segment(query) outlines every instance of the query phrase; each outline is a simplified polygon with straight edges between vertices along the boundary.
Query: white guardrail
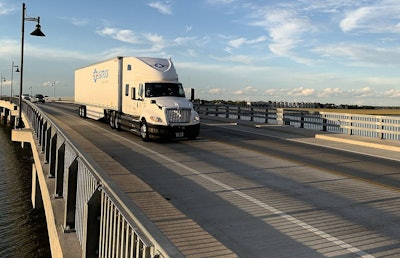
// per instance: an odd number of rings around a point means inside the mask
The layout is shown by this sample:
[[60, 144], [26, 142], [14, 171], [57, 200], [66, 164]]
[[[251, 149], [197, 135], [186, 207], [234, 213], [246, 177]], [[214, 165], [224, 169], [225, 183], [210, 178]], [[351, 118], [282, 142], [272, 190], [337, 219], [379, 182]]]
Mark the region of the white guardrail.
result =
[[362, 136], [390, 140], [400, 140], [400, 116], [367, 115], [351, 113], [333, 112], [328, 112], [321, 109], [317, 111], [314, 109], [310, 110], [278, 108], [255, 107], [249, 106], [210, 105], [195, 105], [197, 112], [202, 115], [221, 117], [232, 119], [246, 120], [261, 123], [265, 123], [291, 126], [316, 130], [345, 134]]

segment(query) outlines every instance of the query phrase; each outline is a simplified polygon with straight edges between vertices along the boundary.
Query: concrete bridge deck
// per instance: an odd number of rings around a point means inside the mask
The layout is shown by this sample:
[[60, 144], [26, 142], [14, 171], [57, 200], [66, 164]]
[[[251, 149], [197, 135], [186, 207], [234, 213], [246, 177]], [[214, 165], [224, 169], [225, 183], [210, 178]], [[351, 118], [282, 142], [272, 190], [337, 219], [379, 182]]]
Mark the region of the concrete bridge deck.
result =
[[[184, 256], [193, 257], [236, 257], [246, 254], [238, 252], [226, 239], [230, 236], [221, 236], [211, 232], [209, 228], [203, 226], [201, 219], [189, 217], [190, 212], [177, 205], [171, 196], [154, 186], [150, 186], [139, 174], [133, 173], [131, 169], [122, 164], [118, 157], [111, 155], [109, 151], [96, 145], [91, 137], [84, 136], [78, 128], [87, 126], [85, 120], [73, 120], [69, 121], [56, 112], [51, 116], [68, 134], [94, 162], [107, 172], [111, 179], [141, 211], [147, 217], [177, 246]], [[366, 155], [377, 158], [399, 161], [400, 144], [395, 141], [379, 140], [355, 136], [332, 134], [287, 126], [263, 125], [247, 121], [235, 121], [217, 118], [203, 117], [203, 124], [209, 128], [218, 127], [232, 127], [240, 133], [249, 133], [263, 137], [263, 135], [277, 139], [284, 139], [289, 141], [312, 145]], [[63, 214], [57, 214], [57, 205], [63, 204], [61, 199], [52, 200], [57, 230], [63, 247], [64, 257], [76, 257], [79, 244], [74, 234], [65, 234], [61, 229]], [[191, 168], [176, 163], [166, 154], [153, 151], [147, 144], [142, 150], [150, 156], [158, 156], [163, 155], [163, 166], [168, 167], [177, 165], [181, 169], [180, 173], [188, 177], [190, 173], [183, 171]], [[113, 139], [122, 146], [139, 147], [139, 143], [134, 140], [126, 141], [125, 135]], [[44, 178], [47, 184], [48, 189], [54, 189], [54, 181], [48, 178]], [[98, 130], [107, 142], [108, 131], [102, 127]], [[197, 207], [190, 208], [199, 211], [204, 208], [204, 203], [199, 203]], [[183, 187], [178, 179], [171, 187]], [[146, 163], [146, 174], [152, 170], [150, 163]], [[256, 239], [242, 239], [250, 245], [252, 241], [257, 243]], [[46, 164], [42, 167], [44, 175], [48, 174]], [[209, 194], [201, 196], [195, 198], [207, 200]], [[191, 176], [199, 176], [205, 179], [205, 175], [195, 174]], [[225, 216], [227, 221], [221, 222], [229, 224], [229, 216]], [[44, 159], [38, 147], [39, 158]], [[165, 177], [164, 182], [168, 184], [169, 178]], [[185, 189], [181, 194], [188, 196]], [[398, 186], [394, 186], [395, 191], [399, 190]], [[70, 247], [74, 245], [74, 252]], [[200, 143], [205, 139], [199, 139]], [[223, 217], [222, 214], [215, 217]]]

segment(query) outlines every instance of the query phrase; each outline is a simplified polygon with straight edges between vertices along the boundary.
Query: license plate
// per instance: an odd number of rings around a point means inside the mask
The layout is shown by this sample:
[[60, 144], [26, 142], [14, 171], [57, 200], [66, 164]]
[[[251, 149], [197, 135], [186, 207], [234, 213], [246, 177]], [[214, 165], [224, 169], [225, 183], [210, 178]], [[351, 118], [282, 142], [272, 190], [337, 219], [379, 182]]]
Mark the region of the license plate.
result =
[[175, 136], [178, 137], [184, 137], [184, 132], [176, 132]]

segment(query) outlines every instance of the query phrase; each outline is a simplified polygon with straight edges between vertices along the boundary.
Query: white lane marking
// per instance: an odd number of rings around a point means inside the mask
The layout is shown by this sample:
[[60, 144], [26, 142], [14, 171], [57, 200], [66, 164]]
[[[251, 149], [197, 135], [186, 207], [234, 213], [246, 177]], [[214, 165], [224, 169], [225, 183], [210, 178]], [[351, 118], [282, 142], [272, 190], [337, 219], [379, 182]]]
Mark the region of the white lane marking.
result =
[[[293, 139], [280, 136], [272, 135], [270, 134], [253, 132], [235, 128], [229, 127], [224, 127], [224, 129], [230, 130], [247, 133], [248, 134], [252, 134], [261, 136], [265, 136], [273, 138], [279, 139], [306, 144], [320, 147], [337, 150], [349, 152], [351, 153], [364, 155], [372, 157], [378, 158], [395, 161], [400, 161], [400, 159], [373, 154], [360, 151], [349, 150], [344, 148], [330, 146], [321, 144], [308, 142], [300, 139], [297, 139], [293, 138]], [[288, 133], [283, 132], [283, 133], [288, 134]]]
[[[191, 172], [196, 175], [201, 177], [214, 184], [219, 186], [224, 189], [231, 192], [236, 195], [241, 197], [246, 200], [256, 205], [277, 215], [291, 223], [303, 228], [304, 229], [319, 236], [324, 239], [339, 246], [344, 249], [350, 252], [358, 255], [364, 258], [373, 258], [373, 256], [331, 235], [308, 224], [292, 216], [269, 205], [230, 186], [207, 175], [203, 174], [197, 170], [180, 163], [175, 160], [153, 150], [135, 142], [124, 137], [109, 130], [103, 128], [92, 123], [89, 123], [93, 126], [104, 132], [108, 133], [112, 133], [114, 136], [132, 144], [164, 160]], [[281, 136], [276, 138], [282, 138]]]
[[[294, 224], [307, 230], [315, 234], [328, 241], [333, 243], [350, 252], [358, 255], [364, 258], [372, 258], [375, 257], [331, 235], [308, 224], [290, 215], [271, 206], [232, 187], [207, 175], [204, 174], [197, 170], [187, 166], [175, 160], [142, 145], [132, 141], [120, 135], [112, 133], [117, 137], [146, 151], [164, 160], [191, 172], [196, 175], [201, 177], [214, 184], [219, 186], [225, 190], [230, 191], [234, 194], [243, 198], [248, 201], [285, 219], [289, 222]], [[110, 132], [110, 131], [100, 127], [93, 125], [103, 131]]]

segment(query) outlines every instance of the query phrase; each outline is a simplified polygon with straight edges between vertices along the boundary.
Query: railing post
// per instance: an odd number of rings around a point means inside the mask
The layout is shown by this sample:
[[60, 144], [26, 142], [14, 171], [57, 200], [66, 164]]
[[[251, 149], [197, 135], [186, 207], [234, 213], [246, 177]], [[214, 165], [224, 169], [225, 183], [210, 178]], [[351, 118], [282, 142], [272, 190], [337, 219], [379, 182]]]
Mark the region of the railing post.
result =
[[51, 134], [52, 134], [51, 126], [49, 126], [45, 132], [45, 163], [49, 163], [50, 153]]
[[305, 118], [304, 119], [304, 115], [305, 117], [304, 112], [300, 112], [300, 128], [304, 128], [304, 120]]
[[352, 135], [352, 124], [353, 126], [352, 120], [352, 116], [350, 116], [349, 119], [348, 134], [351, 135]]
[[226, 116], [224, 117], [229, 118], [229, 113], [230, 111], [229, 106], [226, 106]]
[[322, 121], [322, 131], [327, 131], [327, 122], [326, 115], [324, 115]]
[[64, 192], [65, 200], [65, 208], [63, 228], [64, 232], [66, 233], [75, 231], [75, 223], [76, 203], [77, 183], [78, 165], [78, 161], [76, 157], [67, 170], [66, 183], [65, 181], [66, 192]]
[[378, 124], [379, 128], [378, 135], [379, 139], [384, 139], [384, 135], [383, 132], [384, 126], [383, 124], [384, 122], [382, 117], [379, 117], [379, 126]]
[[250, 121], [254, 121], [254, 116], [253, 118], [254, 114], [254, 109], [255, 108], [251, 107], [250, 112]]
[[88, 202], [86, 206], [87, 210], [85, 221], [85, 226], [84, 228], [85, 232], [82, 247], [83, 245], [83, 252], [85, 255], [85, 257], [99, 257], [99, 248], [100, 238], [99, 240], [101, 226], [99, 218], [101, 217], [101, 192], [98, 190], [96, 190]]
[[240, 106], [238, 106], [237, 111], [237, 119], [240, 120], [241, 118], [241, 110]]
[[63, 192], [64, 174], [65, 154], [65, 143], [62, 143], [58, 149], [57, 152], [57, 158], [55, 176], [56, 181], [55, 186], [55, 197], [58, 198], [62, 198], [63, 196]]
[[49, 176], [50, 178], [54, 178], [55, 177], [56, 165], [56, 161], [57, 143], [57, 134], [56, 131], [51, 139], [50, 147], [49, 168]]

